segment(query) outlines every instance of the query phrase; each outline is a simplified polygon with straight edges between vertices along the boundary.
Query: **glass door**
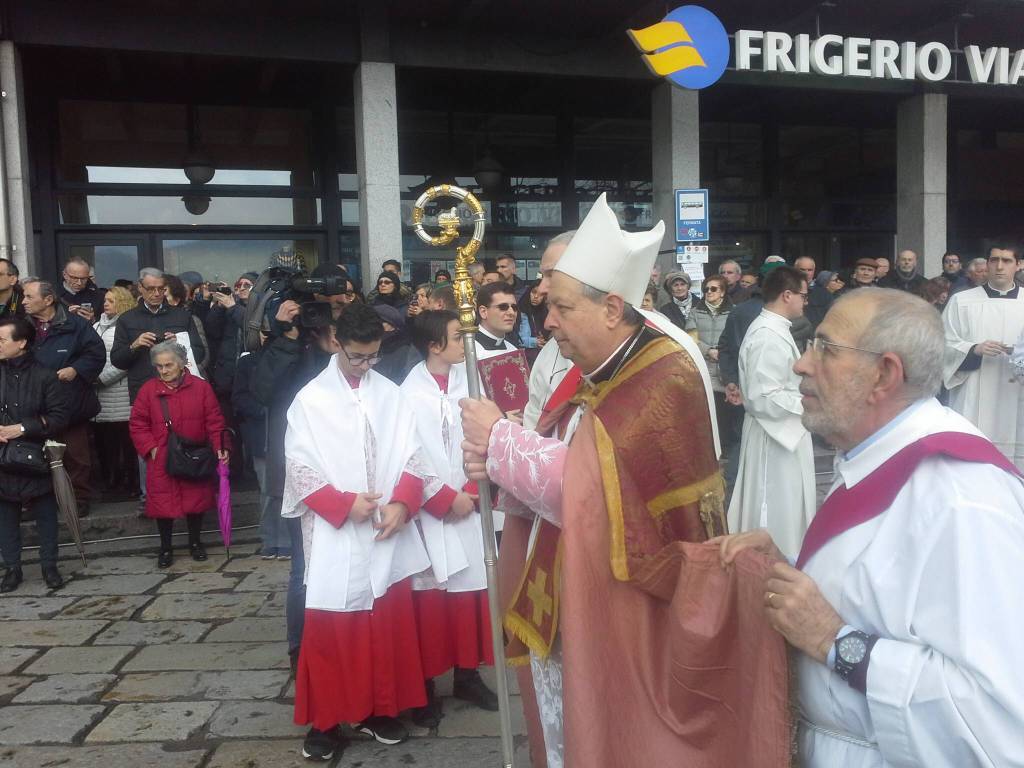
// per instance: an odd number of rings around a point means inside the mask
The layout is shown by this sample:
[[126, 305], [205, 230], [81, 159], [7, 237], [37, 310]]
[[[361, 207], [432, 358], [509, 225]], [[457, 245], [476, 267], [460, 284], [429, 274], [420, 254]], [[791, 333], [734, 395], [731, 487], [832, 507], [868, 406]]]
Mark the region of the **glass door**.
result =
[[58, 279], [64, 263], [73, 258], [82, 258], [92, 266], [94, 274], [94, 281], [100, 287], [111, 287], [117, 279], [137, 280], [139, 270], [142, 265], [151, 263], [147, 239], [140, 235], [102, 235], [63, 234], [58, 236], [58, 249], [61, 259], [57, 269]]
[[157, 237], [163, 268], [167, 273], [179, 275], [187, 271], [197, 271], [206, 281], [233, 284], [245, 271], [260, 273], [272, 264], [298, 267], [307, 271], [317, 266], [326, 256], [325, 242], [321, 235], [248, 235], [225, 233], [206, 235], [170, 233]]

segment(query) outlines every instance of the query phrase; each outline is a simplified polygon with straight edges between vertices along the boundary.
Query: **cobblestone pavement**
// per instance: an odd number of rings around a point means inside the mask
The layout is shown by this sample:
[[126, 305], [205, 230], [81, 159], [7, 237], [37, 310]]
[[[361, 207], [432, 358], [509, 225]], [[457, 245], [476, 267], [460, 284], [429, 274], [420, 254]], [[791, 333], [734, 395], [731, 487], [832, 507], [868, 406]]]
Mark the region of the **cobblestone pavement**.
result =
[[[50, 593], [42, 582], [37, 565], [25, 565], [26, 581], [16, 592], [0, 597], [0, 767], [36, 768], [59, 765], [63, 768], [282, 768], [309, 764], [299, 756], [304, 729], [292, 724], [293, 688], [286, 651], [283, 601], [289, 563], [259, 559], [254, 544], [233, 547], [230, 561], [222, 549], [211, 548], [209, 561], [196, 564], [179, 548], [172, 568], [160, 572], [152, 555], [92, 554], [88, 567], [67, 559], [59, 565], [68, 582], [64, 589]], [[345, 766], [500, 766], [498, 716], [445, 697], [443, 721], [435, 733], [409, 726], [413, 739], [389, 748], [350, 732], [350, 743], [333, 764]], [[516, 768], [528, 766], [524, 736], [518, 735]], [[523, 734], [521, 710], [517, 697], [512, 699], [516, 732]], [[450, 678], [439, 680], [440, 693], [450, 694]]]

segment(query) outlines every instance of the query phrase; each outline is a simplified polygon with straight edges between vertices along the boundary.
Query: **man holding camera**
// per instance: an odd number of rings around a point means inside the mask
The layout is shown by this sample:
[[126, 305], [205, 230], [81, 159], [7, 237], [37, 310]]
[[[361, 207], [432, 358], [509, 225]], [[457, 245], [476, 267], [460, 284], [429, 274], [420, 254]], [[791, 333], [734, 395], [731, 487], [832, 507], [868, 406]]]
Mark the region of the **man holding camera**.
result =
[[95, 320], [95, 316], [101, 307], [103, 297], [92, 280], [92, 269], [88, 262], [79, 257], [72, 257], [66, 263], [62, 274], [63, 282], [59, 289], [58, 296], [61, 303], [72, 313], [80, 316], [91, 324]]

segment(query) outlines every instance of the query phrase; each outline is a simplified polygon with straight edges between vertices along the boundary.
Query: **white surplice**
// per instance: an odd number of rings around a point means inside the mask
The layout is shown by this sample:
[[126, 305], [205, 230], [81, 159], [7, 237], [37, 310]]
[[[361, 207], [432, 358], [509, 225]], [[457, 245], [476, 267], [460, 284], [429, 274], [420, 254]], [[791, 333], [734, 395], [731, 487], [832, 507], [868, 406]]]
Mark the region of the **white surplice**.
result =
[[750, 325], [739, 351], [739, 375], [745, 410], [737, 479], [728, 511], [728, 521], [730, 534], [766, 527], [781, 550], [791, 559], [797, 555], [805, 532], [814, 515], [816, 502], [813, 448], [810, 434], [801, 424], [802, 408], [798, 377], [792, 369], [800, 354], [790, 332], [791, 321], [765, 308]]
[[405, 470], [422, 478], [430, 475], [428, 468], [416, 467], [419, 460], [414, 422], [404, 410], [398, 386], [371, 369], [361, 380], [357, 389], [352, 389], [340, 371], [335, 354], [325, 369], [297, 394], [287, 413], [288, 424], [285, 439], [286, 475], [281, 516], [302, 518], [306, 564], [306, 608], [334, 611], [368, 611], [392, 584], [425, 570], [431, 564], [417, 530], [408, 525], [386, 540], [377, 540], [372, 518], [359, 523], [349, 519], [338, 529], [307, 507], [304, 499], [327, 484], [342, 492], [382, 494], [381, 503], [387, 503]]
[[[449, 371], [447, 393], [442, 391], [426, 366], [426, 362], [421, 362], [411, 370], [400, 389], [405, 413], [410, 414], [415, 423], [418, 440], [433, 471], [443, 483], [460, 492], [467, 482], [464, 470], [462, 449], [463, 431], [459, 400], [469, 397], [465, 364], [454, 365]], [[486, 589], [482, 528], [479, 513], [473, 513], [458, 521], [440, 520], [422, 509], [416, 519], [431, 562], [430, 578], [414, 578], [414, 589], [442, 588], [452, 592], [476, 591]]]
[[980, 368], [972, 371], [960, 371], [959, 368], [975, 344], [986, 341], [997, 341], [1012, 347], [1018, 342], [1024, 329], [1024, 291], [1019, 291], [1016, 298], [991, 298], [980, 286], [951, 296], [943, 314], [946, 342], [943, 373], [945, 385], [950, 392], [949, 405], [979, 428], [1018, 468], [1024, 468], [1024, 387], [1014, 379], [1015, 372], [1009, 356], [983, 357]]
[[[1024, 666], [1020, 662], [1020, 642], [1024, 632], [1024, 484], [996, 467], [933, 457], [923, 460], [886, 512], [831, 539], [803, 567], [847, 624], [881, 638], [871, 652], [865, 695], [848, 686], [833, 670], [803, 654], [796, 655], [802, 724], [799, 740], [803, 768], [959, 768], [1024, 766]], [[851, 458], [837, 455], [835, 485], [852, 488], [901, 449], [926, 435], [942, 432], [980, 433], [968, 421], [931, 398], [912, 407], [896, 428], [884, 430]]]
[[556, 342], [551, 338], [541, 349], [532, 366], [529, 382], [529, 400], [523, 414], [523, 426], [535, 430], [543, 409], [554, 392], [571, 369], [573, 363], [561, 354]]

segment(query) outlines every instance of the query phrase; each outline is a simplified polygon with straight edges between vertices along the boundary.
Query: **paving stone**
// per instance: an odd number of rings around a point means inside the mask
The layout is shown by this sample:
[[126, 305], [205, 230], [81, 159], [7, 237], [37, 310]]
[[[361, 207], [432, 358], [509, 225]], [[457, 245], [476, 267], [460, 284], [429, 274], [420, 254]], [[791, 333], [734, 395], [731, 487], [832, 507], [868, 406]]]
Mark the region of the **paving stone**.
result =
[[[444, 716], [438, 729], [438, 735], [444, 737], [500, 737], [500, 726], [499, 713], [484, 711], [471, 704], [452, 698], [444, 698], [443, 703]], [[510, 697], [511, 705], [511, 717], [513, 733], [518, 735], [525, 734], [525, 726], [521, 703], [518, 697]]]
[[164, 573], [176, 574], [195, 573], [211, 573], [220, 570], [225, 561], [223, 555], [215, 556], [208, 551], [209, 558], [207, 561], [197, 562], [192, 560], [186, 549], [176, 549], [174, 553], [174, 559], [170, 567], [163, 569]]
[[113, 623], [93, 640], [94, 645], [156, 645], [181, 642], [194, 643], [207, 632], [210, 625], [202, 622], [184, 621], [119, 621]]
[[95, 673], [107, 673], [113, 671], [120, 662], [135, 649], [129, 646], [87, 646], [85, 647], [66, 647], [52, 648], [23, 671], [28, 674]]
[[303, 768], [310, 764], [301, 755], [302, 739], [287, 739], [285, 740], [262, 740], [225, 742], [218, 746], [211, 759], [207, 764], [207, 768]]
[[83, 618], [125, 619], [130, 617], [139, 609], [153, 599], [150, 595], [113, 595], [111, 596], [93, 596], [83, 597], [73, 604], [66, 608], [56, 617], [58, 619]]
[[277, 699], [286, 683], [290, 680], [290, 672], [286, 670], [244, 670], [246, 671], [206, 672], [188, 671], [137, 673], [124, 674], [115, 687], [103, 697], [103, 701], [158, 701], [183, 698], [207, 700]]
[[246, 642], [257, 638], [262, 641], [286, 641], [286, 623], [280, 618], [239, 618], [217, 627], [205, 637], [204, 642]]
[[34, 683], [12, 700], [16, 704], [26, 704], [50, 702], [69, 703], [92, 703], [118, 678], [114, 674], [56, 674]]
[[289, 564], [289, 561], [264, 560], [257, 555], [238, 557], [234, 556], [225, 564], [221, 570], [226, 573], [248, 573], [276, 567], [279, 563], [282, 567]]
[[189, 702], [139, 703], [120, 704], [90, 732], [85, 743], [140, 741], [182, 741], [188, 739], [204, 725], [217, 708], [217, 702]]
[[[64, 594], [63, 589], [59, 593], [49, 588], [42, 579], [41, 573], [37, 567], [33, 565], [25, 565], [24, 570], [24, 575], [25, 581], [17, 588], [16, 595], [19, 597], [30, 597], [51, 596]], [[5, 600], [14, 596], [13, 594], [1, 599]], [[69, 574], [62, 572], [63, 576], [69, 576]], [[65, 589], [66, 587], [69, 582], [65, 582]]]
[[105, 709], [102, 705], [81, 705], [59, 704], [57, 705], [28, 705], [22, 706], [10, 705], [0, 708], [0, 744], [8, 745], [21, 744], [41, 744], [52, 743], [69, 744], [102, 716]]
[[[453, 738], [449, 739], [413, 739], [402, 744], [391, 746], [382, 745], [372, 740], [351, 742], [344, 751], [341, 764], [355, 766], [359, 765], [377, 768], [407, 768], [414, 765], [423, 768], [434, 768], [439, 765], [448, 768], [474, 768], [502, 765], [500, 739]], [[515, 762], [517, 768], [530, 765], [526, 762]]]
[[239, 581], [239, 577], [231, 576], [218, 572], [192, 573], [183, 574], [164, 583], [157, 589], [160, 594], [172, 593], [202, 593], [217, 590], [227, 590], [234, 589]]
[[35, 620], [31, 621], [0, 621], [0, 646], [48, 646], [79, 645], [83, 644], [105, 627], [107, 622], [103, 620], [72, 620], [64, 621]]
[[266, 600], [266, 594], [253, 592], [242, 594], [160, 595], [142, 612], [142, 618], [146, 620], [208, 619], [235, 618], [254, 614], [262, 607]]
[[150, 574], [157, 572], [156, 558], [143, 556], [119, 556], [105, 554], [101, 557], [95, 557], [88, 560], [87, 564], [83, 566], [80, 560], [73, 561], [73, 565], [69, 561], [68, 570], [79, 578], [108, 575]]
[[287, 643], [199, 643], [195, 644], [177, 644], [145, 647], [123, 667], [122, 672], [192, 670], [243, 670], [288, 668]]
[[263, 606], [256, 614], [261, 617], [284, 617], [286, 613], [286, 603], [287, 595], [285, 591], [271, 593], [270, 597]]
[[276, 592], [288, 589], [289, 568], [285, 568], [283, 562], [281, 567], [269, 568], [253, 572], [246, 576], [236, 588], [237, 592]]
[[75, 598], [71, 597], [18, 597], [8, 596], [0, 600], [0, 620], [29, 620], [50, 618], [72, 603]]
[[196, 768], [206, 756], [205, 750], [172, 751], [159, 744], [124, 744], [120, 745], [89, 745], [70, 747], [22, 747], [0, 748], [0, 765], [4, 768], [94, 768], [101, 766], [105, 768]]
[[151, 574], [110, 575], [82, 577], [69, 582], [61, 592], [65, 595], [138, 595], [146, 592], [162, 582], [166, 577], [162, 574]]
[[37, 650], [29, 648], [10, 648], [0, 647], [0, 674], [10, 674], [38, 654]]
[[0, 698], [6, 697], [16, 693], [22, 690], [34, 682], [36, 678], [28, 676], [0, 676]]
[[231, 701], [221, 703], [210, 723], [207, 738], [233, 737], [253, 737], [268, 738], [305, 735], [307, 728], [293, 724], [293, 705], [270, 701]]

